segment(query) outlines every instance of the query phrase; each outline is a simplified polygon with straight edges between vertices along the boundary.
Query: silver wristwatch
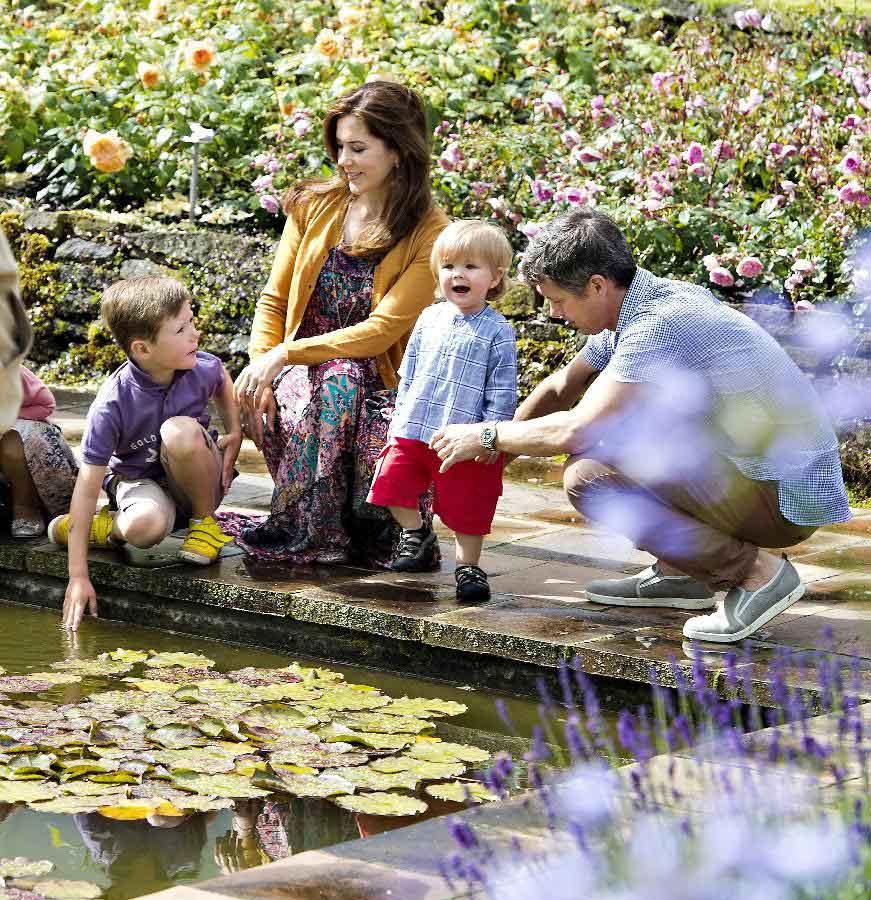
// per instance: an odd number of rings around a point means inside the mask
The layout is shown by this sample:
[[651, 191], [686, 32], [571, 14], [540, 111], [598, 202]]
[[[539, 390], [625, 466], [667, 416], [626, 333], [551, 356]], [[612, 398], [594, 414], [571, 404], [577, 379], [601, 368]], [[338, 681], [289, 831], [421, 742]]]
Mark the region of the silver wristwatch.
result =
[[496, 444], [497, 440], [497, 427], [499, 423], [495, 421], [482, 423], [480, 431], [480, 435], [479, 439], [482, 446], [485, 450], [493, 452], [497, 450]]

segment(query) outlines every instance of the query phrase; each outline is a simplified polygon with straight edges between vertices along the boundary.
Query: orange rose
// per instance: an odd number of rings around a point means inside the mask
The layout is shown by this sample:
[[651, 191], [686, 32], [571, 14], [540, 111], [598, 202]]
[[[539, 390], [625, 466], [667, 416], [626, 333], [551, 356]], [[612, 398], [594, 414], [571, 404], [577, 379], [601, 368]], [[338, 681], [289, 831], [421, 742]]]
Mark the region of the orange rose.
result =
[[211, 39], [207, 39], [200, 41], [192, 41], [187, 44], [184, 51], [184, 61], [187, 66], [194, 71], [199, 72], [205, 72], [215, 63], [217, 54], [215, 46]]
[[315, 39], [315, 48], [317, 52], [332, 60], [338, 58], [341, 53], [341, 42], [339, 37], [335, 32], [330, 29], [322, 29]]
[[151, 89], [157, 86], [162, 80], [162, 71], [159, 65], [152, 63], [140, 62], [137, 69], [137, 73], [143, 86], [147, 89]]
[[116, 172], [122, 169], [128, 160], [133, 154], [132, 147], [118, 135], [114, 129], [102, 134], [90, 128], [86, 133], [83, 140], [83, 150], [97, 170], [104, 172]]

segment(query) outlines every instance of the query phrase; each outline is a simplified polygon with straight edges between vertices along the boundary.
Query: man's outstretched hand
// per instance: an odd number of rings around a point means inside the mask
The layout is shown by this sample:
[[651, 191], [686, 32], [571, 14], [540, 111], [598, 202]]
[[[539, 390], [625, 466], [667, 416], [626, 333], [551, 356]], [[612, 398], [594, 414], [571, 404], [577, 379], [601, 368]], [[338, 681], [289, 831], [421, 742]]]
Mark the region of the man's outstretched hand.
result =
[[435, 433], [431, 439], [429, 445], [437, 454], [442, 461], [439, 473], [444, 473], [457, 463], [466, 460], [472, 460], [486, 453], [480, 441], [481, 426], [477, 424], [456, 424], [446, 426]]
[[63, 609], [63, 628], [72, 631], [76, 631], [85, 612], [92, 616], [97, 617], [97, 607], [96, 594], [90, 579], [86, 577], [75, 577], [70, 579], [66, 592]]

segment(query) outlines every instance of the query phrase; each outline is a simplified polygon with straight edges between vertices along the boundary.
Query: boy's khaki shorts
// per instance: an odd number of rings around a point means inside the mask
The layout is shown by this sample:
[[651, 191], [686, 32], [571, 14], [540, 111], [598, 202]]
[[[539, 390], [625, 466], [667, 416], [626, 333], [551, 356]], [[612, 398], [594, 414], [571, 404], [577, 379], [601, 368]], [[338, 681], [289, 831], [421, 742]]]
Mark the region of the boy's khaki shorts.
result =
[[[191, 506], [189, 498], [173, 478], [162, 451], [161, 461], [164, 465], [164, 476], [158, 479], [126, 479], [119, 476], [113, 476], [106, 486], [106, 491], [113, 507], [122, 512], [127, 510], [137, 503], [149, 502], [156, 507], [163, 520], [164, 538], [178, 527], [184, 527], [191, 514]], [[216, 509], [222, 498], [221, 479], [223, 454], [209, 433], [203, 428], [203, 435], [214, 457], [218, 473], [215, 485], [215, 505]]]

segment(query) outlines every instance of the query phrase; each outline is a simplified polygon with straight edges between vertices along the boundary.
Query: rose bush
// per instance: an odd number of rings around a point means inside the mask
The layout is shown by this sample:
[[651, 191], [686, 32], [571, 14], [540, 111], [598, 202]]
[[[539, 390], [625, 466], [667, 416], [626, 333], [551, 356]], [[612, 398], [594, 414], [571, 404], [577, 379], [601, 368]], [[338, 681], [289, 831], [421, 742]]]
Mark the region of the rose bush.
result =
[[200, 148], [202, 189], [214, 223], [231, 223], [250, 214], [267, 229], [280, 226], [280, 194], [288, 184], [327, 165], [317, 124], [332, 99], [374, 75], [396, 78], [423, 93], [434, 127], [434, 177], [437, 199], [454, 215], [491, 217], [507, 228], [517, 249], [554, 213], [587, 203], [609, 210], [626, 228], [640, 261], [664, 275], [695, 278], [727, 296], [749, 295], [764, 287], [788, 303], [855, 295], [849, 239], [870, 222], [871, 61], [866, 52], [866, 22], [839, 13], [763, 15], [748, 7], [734, 17], [681, 22], [659, 9], [638, 10], [587, 0], [536, 0], [522, 4], [499, 0], [361, 0], [357, 2], [240, 0], [231, 5], [214, 0], [155, 0], [123, 5], [87, 0], [63, 11], [13, 6], [0, 10], [0, 150], [5, 168], [29, 173], [29, 193], [36, 204], [124, 209], [185, 194], [192, 162], [182, 139], [193, 121], [215, 130], [215, 141]]

